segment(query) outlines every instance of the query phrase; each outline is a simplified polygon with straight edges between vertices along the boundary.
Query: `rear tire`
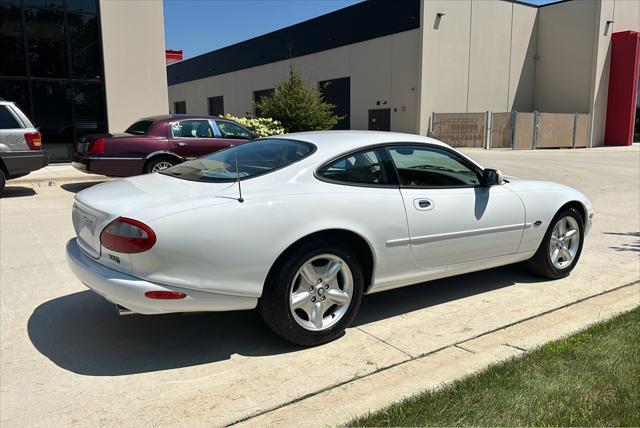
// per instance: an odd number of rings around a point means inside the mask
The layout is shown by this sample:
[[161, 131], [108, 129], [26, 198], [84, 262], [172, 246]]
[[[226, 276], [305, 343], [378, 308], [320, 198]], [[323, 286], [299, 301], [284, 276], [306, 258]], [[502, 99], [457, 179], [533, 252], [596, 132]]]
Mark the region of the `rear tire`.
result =
[[161, 171], [177, 164], [178, 163], [175, 159], [168, 157], [159, 157], [150, 160], [145, 164], [143, 172], [147, 174]]
[[584, 240], [584, 221], [581, 214], [575, 208], [564, 207], [553, 218], [535, 255], [526, 262], [530, 270], [536, 274], [549, 279], [558, 279], [568, 276], [576, 265], [580, 257]]
[[361, 262], [349, 247], [320, 240], [314, 240], [301, 245], [275, 266], [268, 276], [258, 306], [260, 315], [270, 329], [284, 339], [295, 344], [305, 346], [315, 346], [332, 341], [341, 335], [357, 314], [364, 290], [364, 281]]

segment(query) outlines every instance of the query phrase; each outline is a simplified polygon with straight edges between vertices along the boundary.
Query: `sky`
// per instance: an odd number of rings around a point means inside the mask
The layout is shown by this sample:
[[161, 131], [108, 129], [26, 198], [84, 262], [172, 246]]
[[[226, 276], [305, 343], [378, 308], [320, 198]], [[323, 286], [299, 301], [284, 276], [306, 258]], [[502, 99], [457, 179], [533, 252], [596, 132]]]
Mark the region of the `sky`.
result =
[[[164, 0], [165, 38], [166, 49], [182, 49], [186, 59], [242, 41], [340, 9], [360, 2], [362, 0]], [[523, 0], [535, 4], [544, 4], [558, 0]]]

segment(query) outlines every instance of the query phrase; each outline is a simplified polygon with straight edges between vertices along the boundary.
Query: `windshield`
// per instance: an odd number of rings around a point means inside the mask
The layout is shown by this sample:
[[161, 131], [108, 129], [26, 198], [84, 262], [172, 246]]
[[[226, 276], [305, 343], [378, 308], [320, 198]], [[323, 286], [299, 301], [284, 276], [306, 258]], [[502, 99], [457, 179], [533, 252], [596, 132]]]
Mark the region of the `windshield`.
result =
[[137, 135], [142, 135], [146, 134], [149, 129], [154, 122], [153, 120], [141, 120], [137, 122], [136, 122], [126, 129], [125, 132], [126, 133]]
[[[257, 140], [214, 153], [192, 161], [185, 162], [165, 170], [160, 173], [183, 179], [204, 182], [231, 182], [236, 180], [238, 176], [242, 179], [264, 174], [281, 168], [299, 160], [311, 154], [316, 149], [312, 144], [288, 139], [272, 138]], [[236, 170], [236, 158], [238, 167]]]

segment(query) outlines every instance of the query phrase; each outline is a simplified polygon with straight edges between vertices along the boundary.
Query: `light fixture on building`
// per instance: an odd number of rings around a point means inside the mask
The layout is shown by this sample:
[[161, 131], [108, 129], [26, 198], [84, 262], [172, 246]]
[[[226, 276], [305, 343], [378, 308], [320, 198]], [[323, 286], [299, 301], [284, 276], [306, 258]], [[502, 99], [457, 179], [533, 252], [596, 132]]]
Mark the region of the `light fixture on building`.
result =
[[437, 15], [436, 16], [433, 27], [434, 30], [438, 30], [442, 18], [445, 14], [446, 13], [439, 12], [435, 14]]

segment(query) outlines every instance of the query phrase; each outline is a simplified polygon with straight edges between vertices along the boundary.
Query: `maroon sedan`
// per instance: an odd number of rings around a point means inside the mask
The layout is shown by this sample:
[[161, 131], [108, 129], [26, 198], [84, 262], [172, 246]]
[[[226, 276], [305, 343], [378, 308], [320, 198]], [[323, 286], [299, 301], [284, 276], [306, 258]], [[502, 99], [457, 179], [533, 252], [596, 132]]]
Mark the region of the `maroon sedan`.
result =
[[123, 134], [111, 134], [89, 135], [78, 140], [72, 164], [76, 168], [85, 172], [109, 176], [122, 177], [160, 171], [176, 164], [245, 142], [256, 137], [253, 132], [230, 120], [205, 116], [181, 115], [163, 115], [144, 118], [134, 123]]

